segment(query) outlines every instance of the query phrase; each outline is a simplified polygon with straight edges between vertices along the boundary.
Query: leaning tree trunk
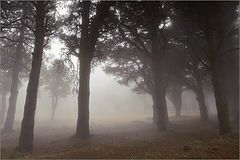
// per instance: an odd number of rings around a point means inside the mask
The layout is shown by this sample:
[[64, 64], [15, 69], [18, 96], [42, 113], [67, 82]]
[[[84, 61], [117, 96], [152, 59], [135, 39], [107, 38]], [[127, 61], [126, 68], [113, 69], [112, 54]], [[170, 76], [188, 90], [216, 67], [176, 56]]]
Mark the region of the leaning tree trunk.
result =
[[204, 120], [208, 120], [208, 116], [207, 107], [205, 101], [203, 89], [201, 80], [199, 79], [197, 79], [197, 88], [196, 95], [197, 93], [197, 98], [196, 98], [199, 104], [200, 115], [200, 119], [206, 121]]
[[212, 83], [214, 91], [215, 98], [217, 110], [217, 114], [219, 123], [220, 134], [223, 134], [231, 132], [229, 117], [228, 108], [227, 103], [225, 97], [221, 88], [220, 77], [218, 75], [218, 71], [216, 65], [211, 65], [213, 66], [212, 71]]
[[21, 62], [22, 62], [23, 47], [24, 33], [24, 29], [22, 26], [20, 33], [19, 41], [17, 47], [15, 55], [13, 71], [12, 75], [11, 88], [9, 101], [9, 105], [6, 120], [4, 126], [4, 132], [8, 132], [13, 130], [14, 118], [15, 118], [16, 106], [17, 99], [18, 93], [19, 75]]
[[155, 107], [156, 111], [156, 124], [158, 128], [158, 130], [162, 131], [166, 130], [167, 126], [168, 117], [167, 114], [167, 109], [165, 95], [163, 75], [164, 73], [159, 72], [162, 70], [160, 61], [154, 60], [152, 62], [152, 68], [153, 82], [154, 84], [152, 97], [153, 99], [153, 103]]
[[80, 76], [79, 82], [79, 86], [78, 105], [78, 115], [77, 126], [76, 135], [74, 135], [78, 138], [82, 138], [84, 139], [89, 137], [89, 101], [90, 89], [89, 84], [90, 78], [91, 62], [91, 58], [88, 57], [90, 56], [86, 54], [81, 56], [80, 59], [79, 78]]
[[26, 100], [25, 102], [23, 120], [22, 119], [21, 129], [18, 148], [22, 151], [31, 151], [33, 147], [34, 127], [34, 121], [36, 106], [37, 100], [37, 96], [39, 81], [40, 71], [42, 62], [43, 48], [45, 29], [44, 23], [45, 11], [45, 5], [44, 1], [38, 1], [36, 5], [36, 23], [34, 51], [32, 59], [32, 66], [29, 79], [27, 90]]
[[1, 124], [0, 128], [4, 122], [6, 111], [6, 92], [3, 90], [1, 94], [1, 104], [2, 110], [0, 119], [1, 121], [0, 120]]

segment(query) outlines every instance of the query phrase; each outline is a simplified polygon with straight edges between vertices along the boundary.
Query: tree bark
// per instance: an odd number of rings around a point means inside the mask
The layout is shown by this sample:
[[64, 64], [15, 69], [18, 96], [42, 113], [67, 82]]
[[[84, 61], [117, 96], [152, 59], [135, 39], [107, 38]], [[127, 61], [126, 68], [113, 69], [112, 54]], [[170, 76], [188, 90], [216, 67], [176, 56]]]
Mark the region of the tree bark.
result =
[[18, 149], [21, 151], [31, 151], [33, 148], [34, 126], [34, 120], [37, 101], [37, 96], [39, 81], [40, 71], [42, 62], [43, 48], [45, 29], [44, 23], [45, 11], [45, 5], [44, 1], [39, 1], [35, 3], [36, 9], [36, 24], [34, 50], [32, 61], [32, 68], [30, 74], [27, 90], [26, 100], [25, 102], [23, 120], [22, 120], [20, 136]]
[[4, 126], [4, 132], [9, 132], [13, 130], [14, 121], [16, 109], [16, 105], [18, 93], [19, 77], [20, 70], [20, 66], [22, 62], [23, 47], [24, 33], [24, 28], [22, 27], [20, 31], [20, 35], [19, 40], [16, 51], [15, 55], [13, 71], [12, 75], [11, 88], [9, 101], [9, 105], [6, 120]]
[[216, 66], [215, 65], [211, 65], [213, 66], [212, 71], [212, 83], [214, 91], [215, 98], [217, 110], [217, 114], [219, 123], [220, 135], [231, 132], [229, 117], [228, 108], [226, 100], [224, 96], [221, 88], [221, 84], [219, 80], [218, 71]]
[[76, 137], [85, 139], [89, 137], [89, 99], [90, 91], [89, 87], [90, 75], [91, 60], [88, 56], [84, 55], [80, 57], [80, 62], [79, 75], [80, 77], [79, 82], [79, 86], [78, 105], [78, 117], [77, 124]]

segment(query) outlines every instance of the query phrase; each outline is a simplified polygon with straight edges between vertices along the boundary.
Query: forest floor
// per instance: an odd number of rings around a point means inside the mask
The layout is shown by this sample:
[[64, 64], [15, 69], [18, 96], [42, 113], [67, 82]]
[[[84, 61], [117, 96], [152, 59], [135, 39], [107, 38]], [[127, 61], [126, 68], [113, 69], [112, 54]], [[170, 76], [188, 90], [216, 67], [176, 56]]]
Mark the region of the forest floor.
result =
[[158, 132], [151, 124], [150, 120], [140, 121], [136, 120], [131, 122], [114, 125], [107, 125], [105, 126], [98, 123], [90, 125], [92, 126], [91, 133], [93, 134], [89, 140], [84, 140], [73, 138], [74, 131], [74, 127], [61, 123], [57, 124], [39, 125], [35, 131], [35, 139], [34, 150], [30, 153], [20, 153], [15, 150], [18, 141], [19, 131], [18, 129], [10, 134], [1, 134], [1, 158], [4, 159], [20, 158], [33, 159], [78, 159], [82, 158], [101, 159], [141, 159], [145, 158], [149, 159], [160, 158], [168, 159], [172, 158], [177, 159], [197, 158], [210, 159], [214, 158], [221, 159], [239, 159], [239, 138], [238, 133], [233, 133], [221, 136], [219, 136], [217, 123], [214, 120], [206, 122], [202, 122], [195, 117], [187, 116], [181, 118], [171, 117], [168, 131], [162, 132]]

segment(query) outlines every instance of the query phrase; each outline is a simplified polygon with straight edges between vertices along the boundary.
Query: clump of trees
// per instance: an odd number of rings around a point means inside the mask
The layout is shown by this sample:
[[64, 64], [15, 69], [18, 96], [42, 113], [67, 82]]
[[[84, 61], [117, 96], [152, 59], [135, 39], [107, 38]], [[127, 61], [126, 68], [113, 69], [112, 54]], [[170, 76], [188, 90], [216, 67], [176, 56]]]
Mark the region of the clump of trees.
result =
[[[127, 2], [89, 1], [71, 1], [68, 15], [64, 19], [56, 17], [56, 11], [57, 1], [49, 1], [15, 2], [1, 1], [1, 26], [2, 36], [1, 47], [5, 49], [1, 56], [1, 94], [2, 98], [1, 117], [5, 114], [6, 108], [5, 101], [6, 93], [10, 92], [9, 106], [4, 130], [8, 131], [13, 129], [14, 116], [16, 108], [17, 96], [20, 78], [22, 73], [28, 73], [28, 67], [23, 65], [23, 61], [31, 62], [28, 85], [18, 148], [21, 151], [29, 151], [33, 149], [34, 129], [34, 122], [40, 74], [44, 51], [54, 33], [58, 33], [59, 38], [65, 43], [68, 55], [75, 55], [78, 59], [78, 116], [75, 137], [84, 139], [89, 138], [89, 86], [91, 67], [93, 62], [106, 60], [105, 72], [116, 76], [120, 83], [127, 85], [134, 84], [133, 92], [146, 93], [152, 96], [153, 119], [159, 131], [166, 131], [169, 122], [167, 110], [166, 96], [172, 101], [176, 110], [176, 117], [181, 115], [182, 92], [185, 88], [193, 91], [199, 104], [200, 118], [205, 121], [209, 119], [204, 92], [205, 83], [211, 83], [215, 97], [220, 134], [231, 133], [231, 126], [230, 115], [234, 116], [234, 123], [238, 125], [239, 116], [238, 87], [238, 78], [233, 75], [238, 73], [238, 53], [239, 49], [238, 42], [239, 21], [238, 16], [238, 2], [176, 2], [158, 1], [154, 2], [140, 1]], [[52, 96], [53, 119], [59, 97], [68, 94], [70, 82], [66, 79], [67, 75], [66, 66], [62, 60], [56, 60], [48, 71], [45, 83]], [[11, 81], [5, 82], [5, 78], [11, 74]], [[228, 74], [230, 69], [234, 72]], [[232, 77], [227, 79], [225, 75]]]

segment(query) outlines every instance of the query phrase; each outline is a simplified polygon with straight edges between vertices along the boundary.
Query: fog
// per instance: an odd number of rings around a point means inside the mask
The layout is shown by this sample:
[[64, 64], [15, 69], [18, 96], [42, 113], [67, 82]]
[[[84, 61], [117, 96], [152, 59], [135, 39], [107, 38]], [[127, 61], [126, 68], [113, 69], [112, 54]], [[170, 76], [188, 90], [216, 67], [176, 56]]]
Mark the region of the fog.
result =
[[200, 158], [239, 159], [239, 27], [240, 23], [239, 12], [239, 2], [196, 1], [192, 2], [156, 1], [108, 1], [98, 0], [84, 1], [80, 0], [28, 1], [17, 1], [3, 0], [1, 4], [0, 101], [1, 158], [8, 159], [127, 159], [181, 159]]
[[[147, 94], [137, 94], [132, 91], [131, 88], [123, 85], [120, 85], [113, 76], [108, 75], [103, 71], [102, 66], [98, 66], [91, 72], [90, 89], [90, 123], [101, 123], [101, 125], [117, 124], [126, 122], [131, 123], [134, 121], [144, 121], [148, 120], [152, 118], [152, 103], [151, 96]], [[57, 106], [56, 115], [54, 121], [66, 124], [73, 127], [76, 123], [77, 117], [77, 95], [73, 93], [66, 97], [60, 98], [58, 108]], [[36, 115], [35, 119], [37, 123], [36, 124], [40, 121], [51, 121], [51, 100], [50, 93], [42, 86], [39, 88], [38, 97]], [[196, 95], [191, 91], [184, 91], [182, 97], [182, 115], [190, 115], [199, 117], [199, 105], [196, 100]], [[24, 81], [19, 91], [19, 95], [17, 103], [18, 107], [16, 111], [16, 121], [21, 121], [23, 117], [23, 112], [24, 104], [26, 96], [27, 85], [27, 81]], [[208, 105], [208, 111], [210, 115], [216, 116], [216, 112], [215, 103], [212, 93], [207, 93], [210, 95], [206, 96], [206, 101]], [[167, 98], [168, 112], [170, 117], [175, 115], [175, 111], [174, 106], [171, 101]]]

